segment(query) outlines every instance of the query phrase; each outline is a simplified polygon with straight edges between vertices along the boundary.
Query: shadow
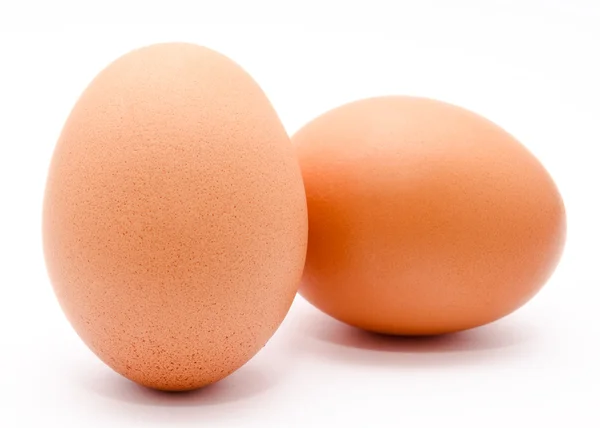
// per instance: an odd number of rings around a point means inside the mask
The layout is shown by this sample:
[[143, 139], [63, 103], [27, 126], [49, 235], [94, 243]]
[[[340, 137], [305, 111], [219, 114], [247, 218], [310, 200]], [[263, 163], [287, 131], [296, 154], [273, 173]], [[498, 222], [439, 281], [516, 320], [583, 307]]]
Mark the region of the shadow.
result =
[[458, 352], [504, 348], [519, 343], [519, 334], [497, 326], [482, 327], [472, 330], [433, 336], [396, 336], [374, 333], [337, 323], [326, 328], [313, 330], [312, 337], [318, 340], [346, 347], [362, 349], [373, 351], [410, 353], [423, 353]]
[[95, 394], [111, 400], [142, 406], [193, 407], [216, 406], [247, 399], [262, 394], [276, 384], [276, 378], [268, 377], [260, 371], [251, 367], [243, 367], [225, 379], [197, 390], [182, 392], [167, 392], [150, 389], [139, 385], [107, 369], [102, 371], [95, 377], [88, 376], [83, 378], [84, 388]]
[[496, 358], [508, 358], [523, 354], [524, 348], [533, 346], [537, 338], [535, 330], [529, 325], [519, 325], [511, 321], [503, 320], [481, 327], [456, 333], [434, 336], [415, 337], [411, 336], [392, 336], [368, 332], [349, 326], [320, 313], [314, 311], [296, 322], [294, 328], [295, 334], [301, 338], [301, 346], [316, 357], [332, 359], [338, 362], [354, 364], [408, 366], [406, 367], [472, 364]]

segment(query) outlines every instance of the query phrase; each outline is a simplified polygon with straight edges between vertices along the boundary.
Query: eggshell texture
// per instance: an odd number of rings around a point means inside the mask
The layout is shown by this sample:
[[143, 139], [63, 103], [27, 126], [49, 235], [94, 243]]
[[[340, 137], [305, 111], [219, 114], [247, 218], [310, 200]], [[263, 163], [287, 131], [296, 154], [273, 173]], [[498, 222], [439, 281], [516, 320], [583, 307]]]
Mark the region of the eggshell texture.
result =
[[395, 96], [361, 100], [329, 111], [306, 125], [292, 139], [299, 155], [307, 196], [309, 219], [308, 253], [300, 294], [322, 311], [348, 324], [380, 333], [406, 335], [426, 335], [452, 332], [486, 324], [510, 313], [528, 301], [548, 279], [559, 260], [565, 240], [566, 223], [563, 203], [552, 179], [535, 157], [508, 133], [486, 119], [459, 107], [428, 99]]
[[163, 390], [189, 390], [215, 382], [239, 368], [265, 345], [285, 316], [296, 293], [305, 259], [307, 234], [306, 202], [300, 170], [291, 142], [267, 98], [253, 79], [231, 60], [211, 50], [190, 44], [160, 44], [136, 50], [116, 60], [96, 77], [79, 99], [66, 123], [54, 153], [47, 182], [43, 220], [44, 247], [49, 276], [64, 312], [83, 341], [110, 367], [137, 383]]

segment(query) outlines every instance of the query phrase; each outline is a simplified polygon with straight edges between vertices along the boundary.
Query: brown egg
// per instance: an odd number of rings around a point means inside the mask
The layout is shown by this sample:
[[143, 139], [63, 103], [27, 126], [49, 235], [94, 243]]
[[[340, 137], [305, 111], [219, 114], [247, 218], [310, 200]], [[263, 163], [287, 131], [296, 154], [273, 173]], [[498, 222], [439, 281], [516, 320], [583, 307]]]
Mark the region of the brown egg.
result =
[[43, 220], [44, 247], [49, 276], [65, 314], [83, 341], [110, 367], [137, 383], [163, 390], [190, 390], [220, 380], [244, 364], [263, 347], [285, 317], [297, 290], [306, 254], [307, 226], [306, 202], [300, 170], [292, 145], [271, 104], [254, 80], [231, 60], [211, 50], [190, 44], [161, 44], [136, 50], [116, 60], [96, 77], [77, 102], [64, 127], [53, 156], [47, 182]]
[[299, 155], [307, 196], [309, 219], [309, 238], [307, 259], [300, 292], [307, 300], [326, 313], [348, 324], [376, 332], [404, 335], [427, 335], [458, 331], [492, 322], [514, 311], [535, 295], [552, 273], [560, 257], [565, 239], [565, 213], [561, 197], [549, 174], [533, 155], [509, 134], [491, 122], [467, 110], [435, 100], [397, 96], [361, 100], [329, 111], [306, 125], [292, 139]]

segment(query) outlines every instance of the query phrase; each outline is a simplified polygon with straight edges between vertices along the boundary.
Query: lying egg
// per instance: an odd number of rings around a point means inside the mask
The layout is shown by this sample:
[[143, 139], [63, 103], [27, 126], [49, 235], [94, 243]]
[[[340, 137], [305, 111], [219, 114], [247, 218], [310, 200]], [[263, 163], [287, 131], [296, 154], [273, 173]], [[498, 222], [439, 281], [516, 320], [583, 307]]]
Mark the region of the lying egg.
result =
[[243, 365], [264, 346], [283, 320], [296, 293], [305, 259], [307, 234], [306, 200], [300, 171], [291, 142], [270, 103], [255, 81], [231, 60], [211, 50], [191, 44], [159, 44], [136, 50], [114, 61], [93, 80], [75, 105], [56, 144], [47, 180], [43, 217], [43, 240], [48, 273], [63, 311], [80, 337], [98, 357], [117, 372], [142, 385], [163, 390], [189, 390], [218, 381]]
[[351, 325], [376, 332], [403, 335], [431, 335], [468, 329], [494, 321], [514, 311], [534, 296], [550, 276], [558, 262], [564, 245], [566, 225], [563, 203], [553, 180], [537, 159], [513, 137], [495, 124], [465, 109], [431, 99], [391, 96], [357, 101], [329, 111], [306, 125], [292, 139], [299, 157], [307, 195], [309, 222], [308, 252], [300, 293], [315, 306], [335, 318]]

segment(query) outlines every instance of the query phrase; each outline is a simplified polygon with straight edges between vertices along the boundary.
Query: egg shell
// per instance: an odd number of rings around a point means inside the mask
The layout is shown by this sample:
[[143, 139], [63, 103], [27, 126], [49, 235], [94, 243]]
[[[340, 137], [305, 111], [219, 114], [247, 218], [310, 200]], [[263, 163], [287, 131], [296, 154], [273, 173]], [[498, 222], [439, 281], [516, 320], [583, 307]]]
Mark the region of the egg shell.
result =
[[59, 302], [71, 324], [89, 348], [114, 370], [139, 384], [163, 390], [190, 390], [218, 381], [243, 365], [262, 348], [281, 323], [295, 297], [305, 258], [307, 235], [306, 201], [299, 166], [289, 139], [271, 104], [255, 81], [233, 61], [210, 49], [186, 43], [168, 43], [145, 47], [126, 54], [105, 68], [84, 91], [68, 118], [54, 152], [47, 180], [43, 217], [43, 241], [48, 272]]
[[310, 122], [292, 137], [301, 165], [307, 196], [309, 219], [309, 239], [306, 265], [300, 292], [307, 300], [326, 313], [350, 325], [381, 333], [404, 335], [429, 335], [459, 331], [492, 322], [512, 312], [532, 298], [549, 278], [560, 258], [566, 235], [566, 219], [562, 199], [550, 175], [533, 155], [513, 137], [495, 124], [472, 112], [443, 102], [417, 97], [389, 96], [361, 100], [333, 109]]

